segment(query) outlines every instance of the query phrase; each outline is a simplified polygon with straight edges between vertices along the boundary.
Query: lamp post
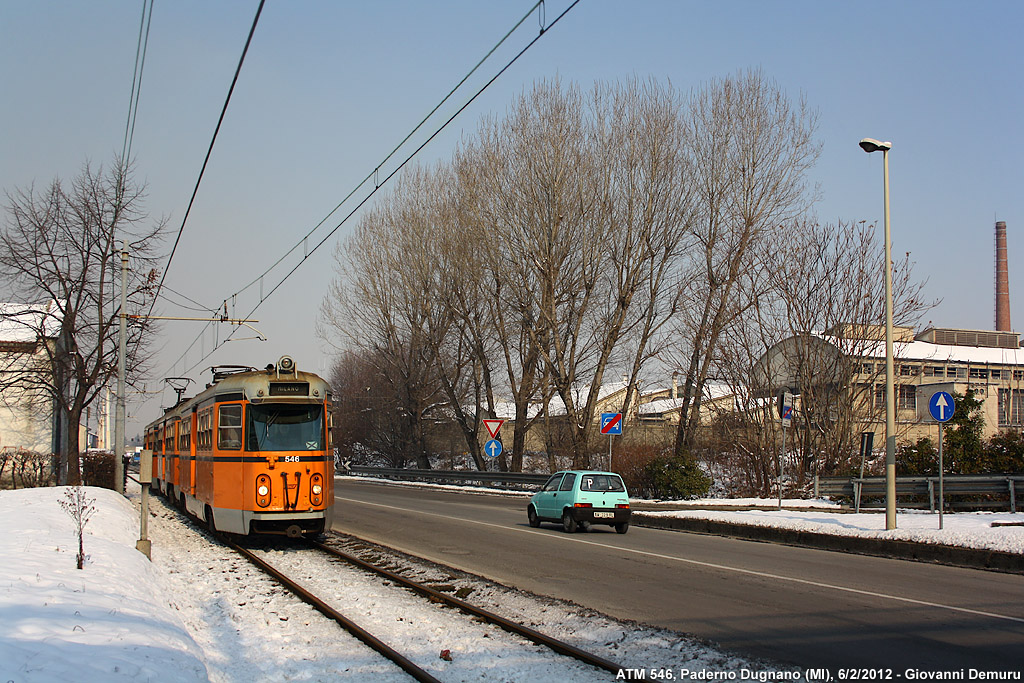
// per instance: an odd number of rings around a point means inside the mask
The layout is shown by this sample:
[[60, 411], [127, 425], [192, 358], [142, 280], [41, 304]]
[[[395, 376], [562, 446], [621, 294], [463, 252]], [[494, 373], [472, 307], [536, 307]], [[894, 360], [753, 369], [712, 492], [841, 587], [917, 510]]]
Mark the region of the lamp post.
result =
[[886, 530], [896, 529], [895, 456], [895, 402], [893, 346], [893, 311], [889, 192], [888, 152], [891, 148], [892, 142], [882, 142], [869, 138], [863, 138], [858, 145], [867, 153], [882, 151], [883, 158], [884, 209], [885, 291], [885, 311], [886, 315], [885, 332], [886, 340], [886, 473]]

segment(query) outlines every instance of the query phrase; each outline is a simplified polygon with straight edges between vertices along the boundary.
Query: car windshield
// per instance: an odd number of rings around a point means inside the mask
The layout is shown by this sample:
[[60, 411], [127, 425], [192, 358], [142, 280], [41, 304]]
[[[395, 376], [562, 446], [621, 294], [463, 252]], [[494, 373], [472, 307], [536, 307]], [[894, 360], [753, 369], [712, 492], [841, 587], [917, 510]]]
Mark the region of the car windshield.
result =
[[323, 407], [319, 405], [249, 404], [247, 411], [247, 451], [280, 451], [317, 450], [321, 449], [324, 436], [323, 421]]
[[610, 492], [624, 492], [625, 488], [623, 482], [617, 475], [595, 474], [584, 474], [581, 479], [580, 488], [581, 491], [599, 492], [605, 491]]

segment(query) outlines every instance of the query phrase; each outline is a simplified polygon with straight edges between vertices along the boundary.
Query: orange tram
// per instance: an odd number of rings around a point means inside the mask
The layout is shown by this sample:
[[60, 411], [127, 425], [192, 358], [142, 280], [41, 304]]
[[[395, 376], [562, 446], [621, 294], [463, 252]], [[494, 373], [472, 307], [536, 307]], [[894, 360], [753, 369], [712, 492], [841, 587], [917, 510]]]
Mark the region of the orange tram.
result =
[[195, 397], [183, 400], [146, 427], [145, 444], [153, 453], [153, 483], [167, 498], [214, 530], [234, 534], [280, 534], [295, 538], [329, 530], [333, 516], [333, 450], [330, 443], [331, 421], [329, 384], [317, 375], [298, 371], [293, 360], [286, 356], [264, 370], [233, 366], [213, 368], [214, 381]]

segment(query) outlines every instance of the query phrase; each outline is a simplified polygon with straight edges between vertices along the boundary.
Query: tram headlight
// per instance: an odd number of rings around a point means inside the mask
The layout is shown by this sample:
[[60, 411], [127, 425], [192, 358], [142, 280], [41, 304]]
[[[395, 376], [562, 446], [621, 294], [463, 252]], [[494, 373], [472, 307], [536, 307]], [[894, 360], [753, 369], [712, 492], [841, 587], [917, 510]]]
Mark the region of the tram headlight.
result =
[[317, 496], [321, 495], [322, 491], [322, 486], [319, 484], [314, 484], [312, 487], [312, 493]]
[[258, 494], [261, 496], [267, 496], [269, 492], [268, 486], [262, 485], [258, 488]]

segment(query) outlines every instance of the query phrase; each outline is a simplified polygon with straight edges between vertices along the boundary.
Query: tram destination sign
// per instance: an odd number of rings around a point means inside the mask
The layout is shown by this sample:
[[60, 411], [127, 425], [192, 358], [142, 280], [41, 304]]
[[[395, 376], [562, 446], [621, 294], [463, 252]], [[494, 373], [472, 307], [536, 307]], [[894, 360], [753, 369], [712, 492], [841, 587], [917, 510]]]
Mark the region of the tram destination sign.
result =
[[309, 382], [271, 382], [269, 388], [269, 396], [308, 396], [309, 392]]

